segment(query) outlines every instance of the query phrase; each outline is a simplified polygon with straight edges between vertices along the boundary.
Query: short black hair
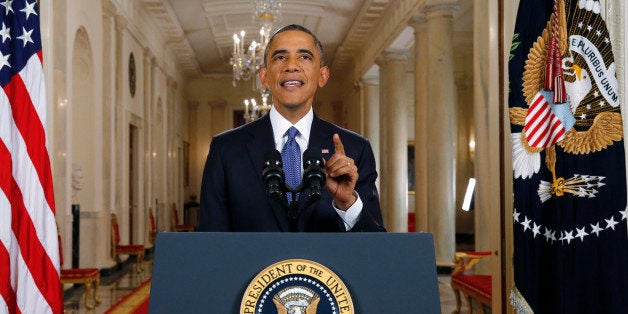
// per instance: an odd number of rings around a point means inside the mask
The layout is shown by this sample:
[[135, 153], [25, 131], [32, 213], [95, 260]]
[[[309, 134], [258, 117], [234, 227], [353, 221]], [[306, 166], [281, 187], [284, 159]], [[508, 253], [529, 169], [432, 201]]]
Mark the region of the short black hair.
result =
[[266, 67], [267, 65], [267, 60], [266, 60], [269, 47], [270, 47], [272, 42], [277, 35], [283, 32], [288, 31], [295, 30], [304, 32], [310, 35], [313, 39], [315, 43], [316, 48], [321, 56], [321, 66], [325, 66], [324, 57], [324, 50], [322, 44], [318, 38], [308, 29], [303, 26], [296, 24], [291, 24], [281, 28], [274, 33], [269, 40], [268, 44], [266, 46], [264, 53], [264, 59], [263, 66]]

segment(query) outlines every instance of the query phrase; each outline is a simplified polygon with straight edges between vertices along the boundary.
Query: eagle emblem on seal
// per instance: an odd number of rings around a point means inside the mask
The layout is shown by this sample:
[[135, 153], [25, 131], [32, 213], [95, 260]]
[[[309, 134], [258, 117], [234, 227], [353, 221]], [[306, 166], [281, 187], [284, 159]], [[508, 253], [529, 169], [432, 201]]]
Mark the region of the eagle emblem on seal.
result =
[[273, 302], [277, 309], [277, 314], [316, 314], [318, 304], [320, 300], [319, 295], [309, 288], [301, 286], [297, 286], [295, 287], [288, 287], [278, 292], [273, 298]]
[[[570, 20], [581, 21], [568, 26], [566, 21], [565, 0], [557, 0], [557, 6], [541, 36], [535, 42], [528, 53], [523, 76], [523, 93], [529, 108], [514, 107], [509, 109], [509, 117], [512, 124], [525, 127], [520, 133], [512, 133], [513, 151], [513, 167], [515, 178], [527, 179], [539, 172], [541, 165], [541, 152], [545, 152], [545, 165], [551, 173], [553, 182], [541, 181], [537, 192], [541, 202], [568, 194], [578, 197], [594, 197], [605, 184], [604, 177], [593, 174], [562, 174], [556, 172], [556, 145], [568, 154], [584, 155], [602, 151], [623, 138], [623, 129], [619, 103], [619, 90], [615, 72], [615, 66], [608, 32], [605, 27], [598, 27], [604, 23], [600, 13], [599, 1], [580, 1], [573, 12], [570, 12]], [[562, 86], [556, 86], [556, 91], [547, 91], [548, 69], [561, 71], [566, 96], [563, 103], [554, 103], [556, 94]], [[547, 112], [532, 112], [534, 105], [542, 101], [549, 102]], [[547, 132], [538, 131], [543, 128], [536, 124], [547, 114]], [[547, 60], [553, 57], [550, 49], [555, 49], [557, 60]], [[549, 62], [556, 62], [556, 66], [552, 67]], [[539, 135], [531, 136], [536, 131]], [[549, 141], [553, 134], [554, 141]]]

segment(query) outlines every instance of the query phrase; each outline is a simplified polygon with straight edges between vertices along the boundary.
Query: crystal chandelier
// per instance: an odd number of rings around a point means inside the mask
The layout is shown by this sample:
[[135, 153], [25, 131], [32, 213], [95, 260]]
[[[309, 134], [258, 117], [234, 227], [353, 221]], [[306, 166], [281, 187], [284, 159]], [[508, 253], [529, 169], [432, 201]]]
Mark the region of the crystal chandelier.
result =
[[280, 19], [281, 0], [254, 0], [254, 17], [260, 22], [261, 26], [259, 32], [259, 41], [253, 40], [247, 48], [245, 42], [246, 34], [243, 29], [239, 34], [233, 34], [233, 49], [232, 56], [230, 60], [233, 70], [233, 86], [236, 87], [236, 81], [246, 81], [253, 78], [252, 86], [253, 90], [260, 92], [263, 103], [259, 106], [254, 98], [244, 100], [245, 108], [244, 117], [247, 123], [265, 115], [270, 109], [271, 105], [268, 103], [269, 91], [264, 88], [259, 80], [258, 74], [259, 68], [264, 64], [264, 52], [268, 43], [273, 27], [273, 23]]
[[[280, 15], [281, 1], [275, 0], [254, 0], [254, 17], [262, 23], [259, 32], [259, 41], [253, 40], [248, 47], [245, 45], [246, 33], [243, 29], [239, 34], [233, 34], [233, 50], [230, 62], [233, 68], [233, 84], [235, 88], [236, 81], [244, 80], [248, 80], [256, 76], [259, 69], [263, 62], [265, 48], [269, 41], [274, 22], [279, 19]], [[253, 90], [261, 89], [260, 84], [253, 83]]]
[[268, 98], [269, 94], [267, 90], [264, 90], [261, 92], [262, 96], [262, 104], [258, 105], [255, 98], [247, 99], [244, 100], [245, 107], [244, 118], [247, 123], [255, 120], [267, 114], [271, 107], [268, 103]]

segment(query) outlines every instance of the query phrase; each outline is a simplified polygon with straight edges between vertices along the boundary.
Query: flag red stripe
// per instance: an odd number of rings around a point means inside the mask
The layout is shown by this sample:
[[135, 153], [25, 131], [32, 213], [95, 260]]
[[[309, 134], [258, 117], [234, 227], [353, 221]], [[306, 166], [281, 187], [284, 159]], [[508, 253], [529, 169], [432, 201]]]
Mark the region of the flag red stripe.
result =
[[537, 114], [535, 115], [534, 120], [531, 120], [529, 124], [529, 132], [532, 134], [538, 132], [539, 128], [543, 128], [547, 122], [550, 117], [549, 110], [546, 106], [545, 108], [540, 108]]
[[[527, 131], [530, 126], [529, 121], [533, 121], [537, 119], [539, 115], [543, 113], [543, 97], [538, 96], [534, 98], [532, 103], [528, 112], [528, 116], [526, 118], [526, 123], [525, 127]], [[532, 117], [530, 114], [533, 113]]]
[[551, 129], [552, 137], [549, 143], [551, 145], [552, 145], [562, 138], [564, 134], [564, 129], [561, 122], [558, 118], [554, 116], [552, 128]]
[[542, 132], [539, 133], [539, 135], [533, 143], [531, 143], [531, 146], [536, 147], [544, 147], [546, 142], [549, 135], [546, 131], [548, 131], [544, 128], [543, 128]]
[[15, 313], [16, 303], [16, 296], [15, 292], [11, 286], [10, 279], [11, 278], [10, 273], [10, 259], [9, 254], [7, 250], [0, 241], [0, 265], [6, 265], [1, 267], [0, 268], [0, 295], [4, 300], [8, 308], [9, 313]]
[[532, 145], [536, 147], [537, 144], [547, 136], [545, 132], [546, 131], [544, 126], [545, 126], [547, 122], [546, 122], [549, 118], [549, 112], [546, 108], [542, 108], [546, 110], [540, 111], [538, 112], [543, 115], [541, 115], [535, 122], [536, 123], [533, 128], [530, 132], [530, 134], [529, 138], [534, 140], [533, 141]]
[[[37, 233], [30, 216], [24, 205], [23, 196], [16, 181], [11, 176], [11, 180], [4, 180], [0, 181], [0, 188], [11, 202], [11, 228], [18, 242], [22, 256], [36, 285], [54, 313], [63, 313], [62, 301], [60, 304], [62, 292], [58, 274], [54, 264], [46, 253], [44, 247], [38, 239]], [[4, 162], [11, 159], [10, 153], [2, 141], [0, 141], [0, 161]]]
[[16, 125], [26, 144], [29, 156], [38, 174], [41, 185], [44, 191], [46, 200], [54, 216], [55, 208], [52, 177], [49, 158], [45, 143], [45, 131], [22, 79], [20, 75], [15, 75], [11, 80], [4, 88], [6, 95], [10, 101], [14, 120]]
[[[537, 119], [539, 119], [539, 116], [547, 113], [547, 107], [543, 106], [544, 102], [544, 98], [542, 97], [536, 97], [530, 107], [528, 115], [526, 118], [525, 128], [527, 133], [529, 129], [530, 129]], [[532, 114], [531, 116], [529, 115]]]
[[526, 123], [527, 129], [526, 127], [526, 132], [530, 134], [533, 134], [539, 131], [537, 130], [542, 127], [546, 122], [547, 118], [548, 120], [549, 113], [547, 108], [539, 108], [539, 109], [530, 120], [530, 121]]
[[37, 237], [37, 233], [23, 202], [23, 198], [16, 181], [12, 180], [10, 189], [12, 193], [12, 229], [17, 239], [21, 254], [36, 285], [54, 313], [59, 313], [63, 312], [62, 304], [58, 302], [58, 296], [62, 295], [61, 287], [57, 270], [47, 254], [42, 244], [38, 241], [34, 241]]
[[554, 144], [563, 138], [565, 131], [561, 121], [552, 113], [548, 103], [545, 99], [542, 94], [538, 93], [533, 99], [526, 117], [524, 129], [526, 133], [526, 138], [532, 147], [547, 147]]
[[[7, 248], [3, 242], [0, 242], [0, 294], [8, 308], [9, 313], [14, 313], [17, 306], [16, 301], [16, 295], [11, 283], [11, 259]], [[12, 165], [12, 159], [5, 153], [0, 153], [0, 185], [13, 179], [11, 173]], [[0, 138], [0, 151], [8, 151], [3, 141]], [[4, 195], [10, 204], [10, 200], [9, 198], [10, 194], [5, 192], [0, 187], [0, 194]], [[0, 208], [1, 211], [9, 211], [11, 208]], [[7, 219], [6, 215], [2, 215], [4, 219]], [[10, 242], [6, 244], [9, 245]]]

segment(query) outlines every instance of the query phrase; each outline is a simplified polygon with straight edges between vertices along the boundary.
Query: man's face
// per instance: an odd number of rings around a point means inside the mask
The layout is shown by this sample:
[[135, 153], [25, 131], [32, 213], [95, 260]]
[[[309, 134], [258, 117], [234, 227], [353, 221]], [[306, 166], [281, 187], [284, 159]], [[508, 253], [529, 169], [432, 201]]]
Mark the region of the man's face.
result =
[[307, 33], [296, 30], [289, 30], [276, 35], [269, 47], [265, 67], [260, 68], [259, 74], [262, 85], [269, 89], [276, 109], [284, 116], [289, 112], [306, 113], [312, 105], [314, 95], [318, 87], [322, 87], [326, 84], [329, 77], [329, 69], [325, 66], [321, 67], [321, 56], [315, 45], [314, 39]]

